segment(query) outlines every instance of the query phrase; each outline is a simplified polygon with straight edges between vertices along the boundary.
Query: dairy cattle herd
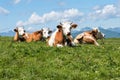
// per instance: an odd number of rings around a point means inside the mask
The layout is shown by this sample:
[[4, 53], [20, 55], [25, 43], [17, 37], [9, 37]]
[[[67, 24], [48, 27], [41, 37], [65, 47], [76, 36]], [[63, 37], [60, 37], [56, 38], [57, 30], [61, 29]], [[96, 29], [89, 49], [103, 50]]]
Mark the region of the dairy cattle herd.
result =
[[47, 45], [53, 47], [51, 46], [55, 47], [53, 46], [57, 47], [70, 46], [76, 46], [78, 44], [85, 44], [83, 43], [89, 44], [93, 44], [97, 46], [99, 46], [98, 42], [96, 41], [99, 39], [101, 39], [103, 43], [103, 40], [105, 36], [98, 28], [95, 28], [89, 31], [86, 31], [82, 33], [80, 33], [73, 39], [71, 32], [71, 30], [77, 27], [78, 25], [74, 23], [70, 22], [63, 22], [61, 23], [60, 24], [56, 26], [56, 30], [54, 32], [48, 28], [43, 28], [40, 30], [36, 31], [32, 33], [30, 33], [26, 32], [24, 28], [22, 27], [17, 27], [14, 29], [15, 35], [13, 40], [16, 41], [21, 41], [19, 42], [26, 41], [24, 42], [40, 41], [46, 41], [46, 43]]

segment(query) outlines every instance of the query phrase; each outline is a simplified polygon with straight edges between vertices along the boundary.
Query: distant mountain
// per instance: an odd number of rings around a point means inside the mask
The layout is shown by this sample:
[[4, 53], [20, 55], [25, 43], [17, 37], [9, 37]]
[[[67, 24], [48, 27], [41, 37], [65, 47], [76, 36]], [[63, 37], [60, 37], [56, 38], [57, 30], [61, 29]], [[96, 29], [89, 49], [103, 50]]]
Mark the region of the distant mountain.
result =
[[81, 31], [87, 31], [93, 29], [89, 27], [84, 27], [86, 28], [82, 28]]
[[99, 28], [101, 32], [103, 32], [104, 33], [106, 38], [120, 38], [120, 32], [119, 34], [116, 30], [116, 32], [108, 29]]
[[15, 32], [14, 32], [11, 30], [7, 32], [4, 32], [0, 33], [1, 36], [14, 36]]
[[[100, 31], [104, 33], [106, 38], [120, 38], [120, 28], [119, 27], [115, 28], [110, 28], [106, 29], [99, 27]], [[84, 27], [86, 28], [83, 28], [79, 30], [73, 30], [72, 33], [73, 37], [75, 37], [79, 34], [85, 31], [87, 31], [93, 29], [89, 27]], [[14, 36], [15, 34], [15, 32], [11, 30], [12, 31], [4, 32], [0, 33], [0, 36]]]
[[115, 27], [117, 28], [108, 28], [108, 30], [120, 33], [120, 27]]

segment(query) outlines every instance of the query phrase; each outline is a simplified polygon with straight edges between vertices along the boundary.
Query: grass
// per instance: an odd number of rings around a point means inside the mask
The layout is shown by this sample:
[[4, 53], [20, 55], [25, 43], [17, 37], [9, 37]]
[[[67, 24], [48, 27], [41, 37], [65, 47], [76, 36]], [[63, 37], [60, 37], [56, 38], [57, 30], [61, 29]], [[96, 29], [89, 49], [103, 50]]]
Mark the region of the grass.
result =
[[[105, 39], [105, 43], [98, 47], [93, 45], [79, 45], [76, 47], [62, 47], [64, 48], [51, 47], [47, 46], [45, 42], [40, 42], [42, 41], [36, 42], [27, 43], [25, 42], [12, 42], [12, 37], [0, 37], [0, 80], [120, 80], [120, 38], [115, 38]], [[101, 43], [100, 41], [97, 42]]]

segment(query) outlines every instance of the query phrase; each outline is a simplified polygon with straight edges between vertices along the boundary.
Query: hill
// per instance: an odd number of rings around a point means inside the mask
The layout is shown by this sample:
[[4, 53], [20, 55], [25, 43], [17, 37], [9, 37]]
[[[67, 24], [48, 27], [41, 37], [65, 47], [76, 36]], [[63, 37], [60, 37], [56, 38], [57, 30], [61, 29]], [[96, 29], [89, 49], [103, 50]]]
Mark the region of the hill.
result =
[[4, 32], [0, 33], [1, 36], [14, 36], [15, 34], [15, 32], [11, 30], [7, 32]]
[[75, 47], [67, 47], [67, 46], [62, 48], [52, 47], [48, 47], [45, 42], [40, 42], [42, 41], [36, 42], [27, 43], [25, 42], [11, 42], [12, 38], [13, 37], [0, 37], [0, 45], [2, 45], [2, 47], [0, 47], [0, 80], [120, 80], [120, 38], [113, 38], [105, 39], [105, 43], [98, 47], [99, 46], [87, 45], [79, 45]]
[[114, 28], [108, 28], [108, 30], [120, 33], [120, 27], [116, 27]]

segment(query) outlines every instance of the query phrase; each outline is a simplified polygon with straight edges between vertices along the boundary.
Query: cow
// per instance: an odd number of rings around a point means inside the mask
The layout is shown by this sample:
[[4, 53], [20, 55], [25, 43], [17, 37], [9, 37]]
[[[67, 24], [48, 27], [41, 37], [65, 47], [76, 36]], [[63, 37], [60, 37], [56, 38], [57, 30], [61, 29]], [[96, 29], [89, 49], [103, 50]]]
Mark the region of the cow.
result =
[[25, 33], [24, 27], [17, 27], [14, 29], [15, 35], [13, 40], [16, 41], [25, 41], [25, 38], [24, 40], [23, 36]]
[[61, 47], [68, 45], [69, 46], [75, 46], [74, 42], [73, 41], [72, 35], [71, 34], [71, 30], [72, 28], [76, 28], [77, 26], [77, 24], [74, 24], [70, 22], [62, 22], [64, 23], [59, 23], [61, 24], [57, 25], [57, 28], [55, 32], [53, 33], [52, 34], [48, 41], [48, 45], [50, 46], [54, 46]]
[[31, 33], [25, 33], [25, 35], [23, 37], [25, 38], [26, 42], [37, 41], [41, 41], [39, 40], [45, 41], [48, 37], [49, 39], [50, 35], [52, 32], [49, 28], [42, 28], [42, 29], [34, 32], [30, 34]]
[[[79, 43], [88, 43], [93, 44], [97, 46], [99, 46], [98, 42], [96, 41], [99, 39], [104, 37], [104, 35], [100, 32], [101, 31], [97, 28], [92, 29], [94, 30], [86, 31], [76, 36], [74, 40], [74, 43], [78, 44]], [[102, 37], [101, 38], [101, 36], [102, 36]]]
[[36, 31], [32, 33], [26, 33], [23, 35], [23, 39], [24, 38], [26, 42], [38, 41], [42, 40], [42, 35], [43, 37], [42, 30], [37, 30], [39, 31]]

